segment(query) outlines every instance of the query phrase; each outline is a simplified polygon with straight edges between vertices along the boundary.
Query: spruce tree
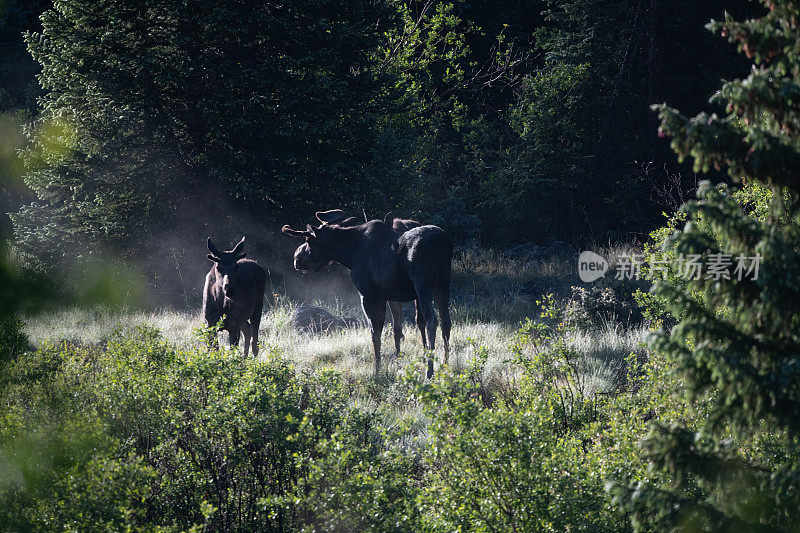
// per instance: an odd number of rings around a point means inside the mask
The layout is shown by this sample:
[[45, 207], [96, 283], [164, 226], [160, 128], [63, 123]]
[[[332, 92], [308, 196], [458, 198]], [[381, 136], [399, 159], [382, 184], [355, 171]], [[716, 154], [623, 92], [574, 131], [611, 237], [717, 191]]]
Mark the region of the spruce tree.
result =
[[747, 79], [726, 82], [711, 101], [725, 107], [724, 115], [702, 113], [691, 119], [664, 105], [656, 106], [662, 120], [659, 133], [672, 137], [671, 145], [680, 158], [693, 157], [696, 171], [725, 168], [733, 180], [766, 185], [770, 192], [768, 216], [762, 218], [742, 207], [728, 188], [702, 184], [697, 199], [684, 207], [691, 216], [687, 226], [669, 242], [677, 254], [702, 254], [707, 269], [718, 252], [732, 258], [735, 266], [739, 256], [760, 258], [759, 271], [717, 279], [705, 273], [700, 279], [655, 284], [654, 291], [666, 299], [679, 322], [676, 327], [655, 337], [652, 348], [670, 354], [690, 396], [702, 401], [708, 415], [697, 432], [681, 426], [655, 426], [642, 446], [655, 467], [670, 475], [672, 486], [614, 486], [619, 502], [631, 509], [634, 524], [638, 529], [709, 531], [800, 530], [800, 294], [800, 16], [800, 7], [794, 0], [761, 0], [768, 11], [764, 17], [740, 22], [727, 18], [707, 26], [732, 42], [754, 63]]

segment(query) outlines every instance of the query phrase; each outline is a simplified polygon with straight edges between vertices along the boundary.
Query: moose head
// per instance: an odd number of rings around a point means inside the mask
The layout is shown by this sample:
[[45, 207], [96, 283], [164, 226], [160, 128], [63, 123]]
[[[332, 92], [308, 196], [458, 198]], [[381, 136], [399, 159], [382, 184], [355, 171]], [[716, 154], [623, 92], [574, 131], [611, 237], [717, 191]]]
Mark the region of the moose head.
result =
[[341, 233], [342, 227], [338, 224], [349, 219], [342, 210], [335, 209], [327, 211], [316, 212], [316, 218], [322, 223], [317, 229], [308, 224], [305, 230], [296, 230], [286, 225], [280, 230], [285, 234], [306, 239], [305, 243], [299, 246], [294, 253], [294, 269], [305, 272], [321, 270], [333, 261], [337, 261], [346, 265], [347, 261], [343, 257], [343, 247], [346, 247], [345, 236]]
[[[301, 244], [296, 250], [294, 254], [294, 268], [299, 271], [307, 272], [320, 270], [329, 264], [332, 259], [326, 251], [323, 226], [319, 228], [313, 228], [310, 224], [306, 226], [306, 230], [296, 230], [291, 228], [287, 225], [283, 226], [281, 231], [286, 234], [291, 236], [305, 238], [305, 243]], [[318, 238], [323, 235], [323, 239]]]
[[238, 261], [246, 256], [243, 250], [245, 240], [244, 236], [233, 249], [228, 251], [219, 251], [209, 236], [207, 243], [208, 249], [211, 253], [207, 255], [208, 259], [215, 263], [215, 272], [218, 282], [221, 281], [223, 291], [226, 297], [232, 298], [236, 295], [237, 283]]

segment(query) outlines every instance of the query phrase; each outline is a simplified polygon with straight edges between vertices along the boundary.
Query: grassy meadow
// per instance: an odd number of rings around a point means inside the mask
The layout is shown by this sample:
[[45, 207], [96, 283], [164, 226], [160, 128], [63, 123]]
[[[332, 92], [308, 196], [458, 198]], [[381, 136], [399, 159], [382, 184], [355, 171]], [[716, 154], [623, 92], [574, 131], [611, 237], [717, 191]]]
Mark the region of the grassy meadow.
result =
[[[458, 373], [471, 363], [478, 348], [488, 353], [483, 369], [485, 382], [506, 386], [514, 382], [520, 369], [511, 363], [509, 348], [517, 331], [526, 319], [537, 317], [546, 294], [553, 294], [557, 306], [565, 310], [581, 303], [572, 299], [571, 286], [581, 284], [573, 257], [561, 257], [524, 261], [505, 258], [495, 252], [472, 249], [460, 254], [454, 264], [451, 310], [453, 322], [449, 371]], [[341, 372], [348, 380], [361, 381], [372, 378], [374, 365], [369, 331], [358, 303], [357, 295], [354, 289], [350, 293], [340, 292], [329, 299], [315, 298], [298, 303], [281, 294], [272, 306], [265, 306], [258, 338], [264, 352], [278, 352], [303, 372], [323, 368]], [[63, 341], [85, 345], [101, 344], [120, 330], [140, 325], [148, 325], [157, 329], [167, 341], [183, 348], [199, 345], [196, 329], [203, 324], [199, 309], [162, 308], [149, 311], [117, 310], [99, 307], [90, 309], [76, 308], [54, 310], [30, 317], [25, 322], [25, 332], [36, 346]], [[599, 323], [582, 324], [568, 335], [568, 346], [587, 361], [599, 390], [614, 388], [613, 378], [616, 369], [629, 353], [641, 351], [646, 330], [642, 324], [627, 328], [608, 314], [600, 317]], [[404, 335], [399, 361], [394, 357], [394, 344], [388, 309], [382, 347], [382, 382], [391, 383], [401, 369], [418, 360], [422, 375], [424, 353], [419, 333], [413, 321], [413, 302], [404, 307]], [[330, 332], [313, 334], [296, 330], [290, 323], [293, 310], [300, 304], [319, 306], [337, 316], [360, 318], [358, 326]], [[441, 331], [437, 329], [436, 365], [441, 364], [443, 355]], [[620, 248], [600, 251], [611, 257], [628, 252]], [[227, 332], [220, 334], [221, 343], [227, 346]]]

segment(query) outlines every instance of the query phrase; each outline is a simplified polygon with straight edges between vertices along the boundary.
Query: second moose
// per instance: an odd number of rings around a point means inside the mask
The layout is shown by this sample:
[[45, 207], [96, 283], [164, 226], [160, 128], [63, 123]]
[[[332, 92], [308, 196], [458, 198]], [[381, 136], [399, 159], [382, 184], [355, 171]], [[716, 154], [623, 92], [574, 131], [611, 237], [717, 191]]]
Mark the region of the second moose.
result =
[[[305, 243], [298, 247], [294, 255], [294, 268], [303, 271], [317, 270], [335, 261], [351, 271], [351, 278], [361, 297], [362, 308], [370, 324], [375, 358], [375, 375], [379, 374], [381, 357], [380, 350], [387, 302], [400, 302], [415, 301], [417, 322], [425, 349], [434, 350], [437, 322], [432, 303], [435, 298], [440, 315], [446, 364], [449, 356], [449, 339], [451, 327], [449, 312], [449, 294], [453, 244], [443, 231], [435, 226], [422, 226], [400, 233], [382, 221], [376, 220], [348, 227], [329, 222], [341, 219], [339, 210], [318, 212], [316, 216], [321, 223], [317, 229], [308, 224], [305, 230], [295, 230], [286, 225], [281, 229], [285, 234], [305, 238]], [[427, 373], [429, 379], [433, 374], [433, 360], [429, 357]]]
[[[244, 246], [244, 237], [231, 251], [219, 251], [209, 236], [207, 246], [210, 253], [206, 257], [215, 264], [207, 274], [204, 288], [202, 314], [207, 327], [213, 327], [223, 318], [223, 329], [228, 330], [230, 346], [238, 345], [240, 332], [244, 332], [244, 356], [247, 357], [251, 342], [254, 355], [258, 356], [258, 337], [266, 280], [266, 270], [253, 260], [245, 259]], [[213, 342], [217, 345], [216, 336]]]

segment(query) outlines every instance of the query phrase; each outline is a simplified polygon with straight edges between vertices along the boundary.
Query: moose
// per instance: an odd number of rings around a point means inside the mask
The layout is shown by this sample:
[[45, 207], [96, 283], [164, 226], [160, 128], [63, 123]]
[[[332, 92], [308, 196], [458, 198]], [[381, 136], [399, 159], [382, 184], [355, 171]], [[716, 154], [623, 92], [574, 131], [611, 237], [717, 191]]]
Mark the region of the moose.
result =
[[[308, 224], [305, 230], [295, 230], [285, 224], [281, 231], [292, 236], [304, 238], [305, 242], [294, 253], [294, 268], [300, 271], [318, 270], [335, 261], [350, 270], [352, 280], [361, 297], [362, 308], [370, 325], [375, 361], [375, 376], [379, 375], [381, 358], [380, 349], [387, 302], [392, 302], [395, 321], [395, 348], [399, 352], [401, 320], [399, 314], [402, 302], [415, 301], [416, 320], [425, 350], [435, 350], [437, 320], [431, 301], [435, 299], [441, 319], [445, 364], [449, 358], [449, 339], [451, 328], [449, 309], [449, 296], [453, 243], [440, 228], [430, 225], [414, 227], [402, 233], [386, 222], [395, 220], [388, 215], [385, 219], [350, 225], [340, 209], [315, 213], [321, 226], [315, 228]], [[428, 379], [433, 376], [433, 360], [429, 357], [427, 372]]]
[[[394, 335], [395, 347], [395, 357], [399, 356], [401, 340], [404, 338], [402, 331], [403, 323], [402, 311], [404, 302], [396, 302], [388, 301], [390, 311]], [[320, 213], [325, 219], [327, 224], [336, 224], [340, 226], [347, 227], [357, 226], [362, 223], [357, 218], [347, 216], [345, 212], [341, 210], [336, 209]], [[398, 219], [392, 212], [385, 214], [384, 223], [389, 226], [395, 231], [399, 233], [403, 233], [412, 228], [421, 226], [420, 222], [410, 219]], [[365, 222], [367, 221], [365, 213]]]
[[[245, 259], [246, 255], [243, 251], [245, 237], [230, 251], [219, 251], [209, 236], [207, 246], [210, 253], [206, 257], [215, 264], [206, 275], [203, 297], [202, 314], [207, 327], [214, 326], [223, 318], [222, 329], [228, 331], [230, 346], [238, 346], [240, 333], [244, 332], [244, 357], [247, 357], [251, 341], [254, 356], [258, 356], [258, 336], [267, 276], [265, 269], [253, 260]], [[219, 345], [214, 338], [214, 346]]]

